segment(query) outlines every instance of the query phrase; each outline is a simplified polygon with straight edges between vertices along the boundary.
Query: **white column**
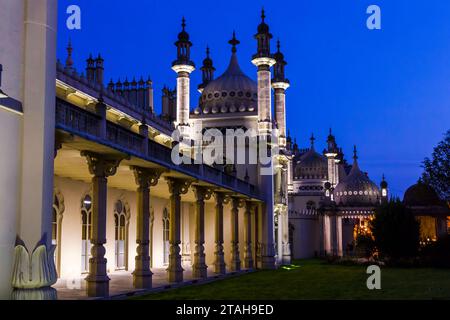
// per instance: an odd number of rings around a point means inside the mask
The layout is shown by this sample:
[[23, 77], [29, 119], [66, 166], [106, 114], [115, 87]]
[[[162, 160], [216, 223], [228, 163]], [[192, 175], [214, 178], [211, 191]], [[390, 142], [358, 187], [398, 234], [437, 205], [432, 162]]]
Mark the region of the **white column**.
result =
[[285, 112], [286, 106], [286, 90], [290, 85], [286, 82], [276, 82], [271, 85], [275, 91], [275, 118], [277, 122], [279, 133], [278, 131], [279, 137], [279, 142], [280, 148], [286, 148], [286, 110]]
[[177, 116], [175, 124], [179, 129], [181, 134], [190, 137], [189, 124], [190, 100], [190, 73], [194, 72], [194, 67], [190, 65], [176, 65], [171, 68], [178, 74], [177, 81]]
[[23, 100], [24, 116], [22, 142], [22, 165], [21, 198], [19, 234], [26, 244], [31, 248], [40, 240], [43, 234], [47, 233], [47, 245], [51, 245], [51, 222], [53, 187], [55, 112], [56, 46], [57, 11], [57, 0], [27, 0], [26, 5], [25, 32], [24, 81], [24, 91]]
[[[21, 147], [21, 132], [22, 116], [0, 107], [0, 144], [5, 152], [0, 153], [0, 230], [0, 300], [9, 299], [11, 294], [11, 279], [13, 260], [14, 243], [17, 232], [17, 218], [19, 214], [20, 193]], [[0, 16], [0, 30], [2, 30], [2, 42], [0, 46], [0, 62], [3, 66], [2, 90], [12, 98], [23, 101], [23, 46], [25, 34], [24, 29], [24, 0], [8, 0], [1, 3]]]

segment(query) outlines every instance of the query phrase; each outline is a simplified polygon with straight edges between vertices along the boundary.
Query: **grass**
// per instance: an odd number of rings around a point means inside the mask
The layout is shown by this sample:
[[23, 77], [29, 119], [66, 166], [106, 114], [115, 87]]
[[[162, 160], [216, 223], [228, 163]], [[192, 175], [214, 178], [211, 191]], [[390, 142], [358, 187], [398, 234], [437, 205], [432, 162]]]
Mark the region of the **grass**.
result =
[[180, 288], [160, 293], [139, 297], [134, 299], [155, 300], [262, 300], [266, 299], [275, 300], [302, 300], [331, 299], [335, 300], [360, 299], [366, 300], [373, 299], [450, 299], [450, 269], [434, 269], [422, 268], [418, 269], [388, 268], [381, 268], [381, 290], [367, 290], [366, 281], [369, 275], [366, 274], [366, 267], [356, 266], [331, 265], [319, 260], [302, 260], [296, 262], [289, 268], [282, 268], [270, 271], [260, 271], [234, 278], [227, 279], [207, 284]]

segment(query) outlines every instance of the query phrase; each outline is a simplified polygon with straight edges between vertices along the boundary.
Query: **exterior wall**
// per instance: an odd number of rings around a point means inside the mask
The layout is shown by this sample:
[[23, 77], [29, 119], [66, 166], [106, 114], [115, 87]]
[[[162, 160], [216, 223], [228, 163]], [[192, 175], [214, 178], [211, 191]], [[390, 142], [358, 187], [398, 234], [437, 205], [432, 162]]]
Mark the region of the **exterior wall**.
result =
[[319, 234], [320, 236], [319, 227], [319, 222], [317, 216], [312, 216], [300, 215], [296, 217], [290, 217], [289, 222], [294, 228], [293, 241], [291, 245], [292, 254], [294, 259], [299, 259], [310, 258], [319, 255], [319, 242]]

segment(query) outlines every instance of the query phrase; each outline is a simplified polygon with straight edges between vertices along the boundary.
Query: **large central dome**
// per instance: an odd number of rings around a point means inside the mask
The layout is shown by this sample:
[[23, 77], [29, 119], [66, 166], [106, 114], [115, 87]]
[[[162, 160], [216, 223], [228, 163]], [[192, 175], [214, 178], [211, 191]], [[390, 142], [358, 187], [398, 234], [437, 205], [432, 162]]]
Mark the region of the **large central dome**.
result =
[[208, 84], [203, 90], [200, 102], [200, 110], [196, 109], [196, 113], [201, 113], [205, 114], [214, 113], [219, 113], [255, 111], [257, 106], [257, 83], [249, 77], [243, 73], [239, 65], [237, 57], [235, 52], [233, 52], [227, 70], [219, 77]]

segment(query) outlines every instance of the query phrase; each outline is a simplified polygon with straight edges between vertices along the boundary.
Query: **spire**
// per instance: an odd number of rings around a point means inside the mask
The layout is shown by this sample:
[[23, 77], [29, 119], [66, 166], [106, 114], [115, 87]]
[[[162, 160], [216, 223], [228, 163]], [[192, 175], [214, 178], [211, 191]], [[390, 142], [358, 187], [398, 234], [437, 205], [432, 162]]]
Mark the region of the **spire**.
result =
[[357, 153], [357, 149], [356, 145], [354, 145], [354, 149], [353, 154], [354, 152], [353, 158], [355, 163], [356, 163], [358, 158]]
[[313, 132], [310, 139], [311, 143], [311, 150], [314, 150], [314, 145], [316, 138], [315, 139]]
[[240, 41], [236, 39], [236, 35], [234, 30], [233, 32], [233, 36], [231, 40], [229, 41], [230, 42], [228, 43], [232, 45], [232, 52], [233, 54], [236, 53], [237, 49], [236, 51], [236, 46], [240, 44]]
[[182, 20], [182, 31], [185, 31], [186, 23], [185, 17], [183, 15]]

